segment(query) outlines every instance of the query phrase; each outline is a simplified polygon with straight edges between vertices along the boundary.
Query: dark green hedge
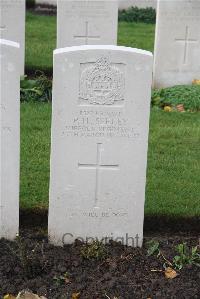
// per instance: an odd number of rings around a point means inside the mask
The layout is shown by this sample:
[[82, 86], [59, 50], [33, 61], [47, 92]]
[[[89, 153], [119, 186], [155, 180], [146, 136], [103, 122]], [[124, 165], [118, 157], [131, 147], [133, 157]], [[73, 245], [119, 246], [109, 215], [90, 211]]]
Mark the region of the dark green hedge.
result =
[[150, 7], [146, 8], [131, 7], [126, 10], [123, 10], [119, 11], [119, 21], [134, 22], [153, 23], [157, 22], [156, 21], [156, 10]]
[[26, 0], [26, 8], [28, 9], [36, 7], [35, 6], [35, 0]]

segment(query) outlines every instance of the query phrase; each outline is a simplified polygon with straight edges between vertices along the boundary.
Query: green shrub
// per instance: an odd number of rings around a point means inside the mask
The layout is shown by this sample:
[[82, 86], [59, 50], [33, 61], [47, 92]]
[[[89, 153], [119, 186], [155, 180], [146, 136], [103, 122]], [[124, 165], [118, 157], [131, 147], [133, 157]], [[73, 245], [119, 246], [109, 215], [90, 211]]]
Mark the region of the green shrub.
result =
[[28, 9], [36, 7], [35, 6], [35, 0], [26, 0], [26, 8]]
[[154, 24], [156, 20], [156, 13], [155, 9], [151, 8], [152, 7], [144, 8], [132, 7], [125, 10], [123, 10], [119, 11], [119, 21], [132, 22], [137, 22], [150, 23]]
[[175, 107], [180, 104], [184, 105], [185, 110], [196, 111], [200, 111], [200, 85], [178, 85], [180, 86], [176, 86], [158, 90], [159, 89], [153, 90], [152, 95], [152, 106], [157, 106], [161, 108], [162, 108], [167, 105], [172, 106], [170, 107]]
[[36, 78], [34, 79], [23, 78], [20, 83], [20, 98], [21, 102], [33, 102], [37, 101], [42, 102], [50, 102], [52, 98], [52, 80], [48, 79], [43, 73], [39, 72], [36, 73]]

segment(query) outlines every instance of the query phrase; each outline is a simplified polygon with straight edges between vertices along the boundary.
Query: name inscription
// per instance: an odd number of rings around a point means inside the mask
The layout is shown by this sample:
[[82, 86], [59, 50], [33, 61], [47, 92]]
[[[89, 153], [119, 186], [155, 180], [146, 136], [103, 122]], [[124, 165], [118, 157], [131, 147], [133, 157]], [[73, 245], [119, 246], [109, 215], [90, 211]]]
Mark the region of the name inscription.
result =
[[111, 111], [89, 110], [81, 109], [78, 115], [73, 118], [71, 124], [66, 124], [65, 129], [62, 134], [66, 136], [77, 137], [100, 137], [111, 138], [115, 137], [122, 138], [139, 138], [140, 134], [136, 129], [129, 125], [129, 119], [123, 116], [123, 113], [120, 111]]

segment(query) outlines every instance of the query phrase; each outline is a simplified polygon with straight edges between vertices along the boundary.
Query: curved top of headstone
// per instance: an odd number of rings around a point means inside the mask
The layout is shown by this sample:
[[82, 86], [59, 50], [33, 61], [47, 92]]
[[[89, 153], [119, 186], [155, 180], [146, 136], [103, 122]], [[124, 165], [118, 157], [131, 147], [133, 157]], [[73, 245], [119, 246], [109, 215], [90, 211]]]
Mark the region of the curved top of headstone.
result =
[[149, 51], [148, 51], [140, 49], [128, 47], [111, 45], [85, 45], [81, 46], [76, 46], [61, 48], [54, 50], [54, 54], [58, 54], [65, 53], [87, 50], [110, 50], [119, 51], [130, 52], [138, 54], [150, 56], [152, 57], [154, 55]]
[[20, 48], [20, 47], [19, 43], [12, 41], [4, 39], [0, 39], [0, 44], [14, 47], [19, 48]]

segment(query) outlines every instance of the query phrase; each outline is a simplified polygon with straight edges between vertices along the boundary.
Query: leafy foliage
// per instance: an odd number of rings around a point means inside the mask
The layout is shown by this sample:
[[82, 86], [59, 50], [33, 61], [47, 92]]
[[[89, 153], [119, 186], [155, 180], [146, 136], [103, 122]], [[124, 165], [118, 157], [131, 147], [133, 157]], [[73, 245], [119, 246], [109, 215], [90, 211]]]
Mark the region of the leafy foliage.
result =
[[152, 240], [147, 244], [148, 246], [147, 255], [150, 256], [155, 255], [153, 254], [159, 255], [160, 251], [159, 249], [160, 245], [158, 241]]
[[159, 89], [153, 90], [152, 95], [152, 106], [157, 106], [161, 108], [162, 108], [167, 105], [168, 106], [176, 107], [177, 105], [182, 104], [184, 105], [185, 110], [194, 111], [200, 111], [200, 85], [178, 85], [180, 86], [176, 86], [158, 90]]
[[176, 246], [176, 250], [178, 254], [174, 257], [173, 262], [175, 266], [176, 269], [180, 270], [186, 265], [195, 265], [200, 267], [200, 253], [198, 250], [198, 246], [193, 247], [190, 249], [187, 245], [186, 243], [182, 243]]
[[[192, 265], [199, 266], [200, 268], [200, 253], [199, 246], [197, 246], [189, 248], [187, 244], [188, 243], [181, 243], [176, 246], [175, 249], [178, 254], [173, 258], [172, 262], [171, 262], [165, 257], [163, 253], [160, 249], [160, 245], [158, 241], [152, 240], [147, 244], [147, 255], [150, 256], [156, 255], [158, 259], [159, 258], [160, 258], [165, 261], [164, 262], [163, 267], [169, 271], [169, 269], [171, 269], [170, 271], [170, 276], [171, 274], [171, 270], [173, 271], [173, 269], [181, 270], [184, 266], [188, 265]], [[170, 267], [168, 266], [172, 267], [173, 268], [168, 268]]]
[[39, 74], [37, 71], [36, 76], [38, 76], [34, 79], [29, 79], [26, 77], [21, 80], [20, 97], [22, 102], [33, 102], [37, 101], [42, 102], [50, 102], [52, 97], [52, 81], [46, 77], [43, 73], [39, 72]]
[[119, 11], [119, 21], [133, 22], [137, 22], [150, 23], [154, 24], [156, 20], [156, 10], [150, 7], [146, 8], [131, 7], [127, 9]]

